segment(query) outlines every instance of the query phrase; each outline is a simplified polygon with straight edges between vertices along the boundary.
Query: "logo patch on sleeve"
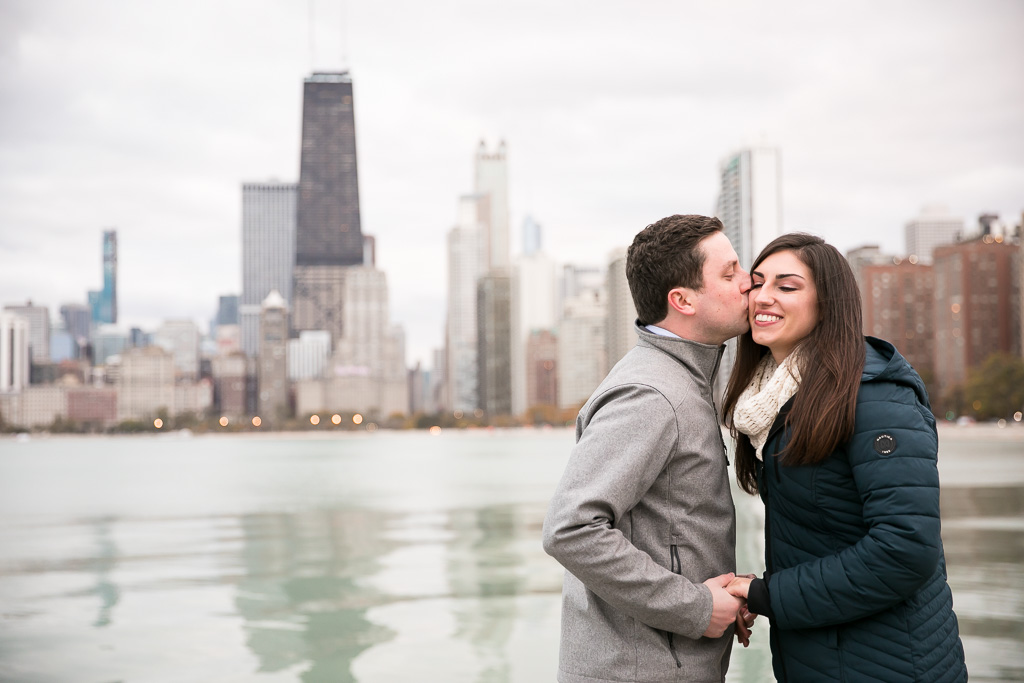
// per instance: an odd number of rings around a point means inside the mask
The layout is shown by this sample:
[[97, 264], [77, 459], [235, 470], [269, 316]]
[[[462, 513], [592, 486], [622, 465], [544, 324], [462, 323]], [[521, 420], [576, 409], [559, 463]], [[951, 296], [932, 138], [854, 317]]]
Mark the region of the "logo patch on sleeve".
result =
[[897, 445], [894, 437], [889, 434], [882, 434], [874, 439], [874, 450], [881, 455], [889, 455], [895, 450]]

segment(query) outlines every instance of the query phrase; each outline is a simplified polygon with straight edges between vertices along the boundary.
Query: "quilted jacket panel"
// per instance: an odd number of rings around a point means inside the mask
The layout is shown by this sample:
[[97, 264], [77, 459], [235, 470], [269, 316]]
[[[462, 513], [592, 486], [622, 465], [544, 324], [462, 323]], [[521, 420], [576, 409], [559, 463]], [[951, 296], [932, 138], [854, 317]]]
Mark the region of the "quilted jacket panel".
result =
[[781, 681], [830, 681], [947, 682], [966, 681], [967, 673], [946, 573], [940, 532], [937, 433], [922, 380], [890, 343], [868, 337], [865, 366], [858, 395], [854, 436], [827, 459], [813, 466], [783, 466], [775, 456], [789, 440], [783, 428], [765, 445], [764, 462], [758, 473], [759, 489], [766, 506], [766, 574], [773, 613], [771, 640], [776, 677]]

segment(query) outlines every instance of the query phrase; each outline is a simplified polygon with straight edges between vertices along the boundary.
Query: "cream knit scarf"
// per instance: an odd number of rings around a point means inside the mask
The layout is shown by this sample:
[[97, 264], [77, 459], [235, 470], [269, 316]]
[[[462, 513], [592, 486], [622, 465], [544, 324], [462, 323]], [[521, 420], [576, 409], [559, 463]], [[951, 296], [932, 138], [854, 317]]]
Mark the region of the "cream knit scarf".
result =
[[733, 423], [738, 430], [748, 436], [756, 451], [756, 456], [759, 460], [763, 459], [762, 451], [773, 423], [782, 407], [796, 392], [799, 387], [800, 375], [798, 364], [797, 353], [791, 353], [786, 357], [781, 365], [777, 364], [771, 354], [767, 353], [757, 367], [750, 383], [737, 400], [733, 416]]

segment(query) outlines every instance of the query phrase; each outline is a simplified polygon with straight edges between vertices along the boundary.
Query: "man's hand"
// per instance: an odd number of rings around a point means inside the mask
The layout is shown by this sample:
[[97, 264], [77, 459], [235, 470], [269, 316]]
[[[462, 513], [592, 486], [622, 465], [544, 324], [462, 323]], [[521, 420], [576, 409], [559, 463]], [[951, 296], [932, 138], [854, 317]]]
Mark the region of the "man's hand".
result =
[[713, 609], [710, 623], [703, 636], [713, 638], [722, 636], [730, 624], [734, 623], [742, 603], [735, 597], [726, 591], [725, 587], [735, 578], [735, 574], [729, 573], [712, 578], [703, 582], [711, 592], [713, 603]]

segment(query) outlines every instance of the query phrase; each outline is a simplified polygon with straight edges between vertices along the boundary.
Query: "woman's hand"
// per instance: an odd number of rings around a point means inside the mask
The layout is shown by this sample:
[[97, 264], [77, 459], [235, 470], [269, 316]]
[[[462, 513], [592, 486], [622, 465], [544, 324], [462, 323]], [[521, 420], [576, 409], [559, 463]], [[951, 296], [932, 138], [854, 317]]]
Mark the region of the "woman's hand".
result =
[[748, 647], [752, 628], [757, 615], [750, 612], [746, 604], [750, 582], [757, 577], [753, 574], [735, 576], [726, 586], [726, 591], [735, 597], [742, 600], [743, 604], [737, 614], [735, 621], [735, 631], [738, 642], [744, 647]]
[[753, 625], [757, 615], [750, 612], [745, 604], [738, 611], [735, 622], [735, 632], [738, 642], [744, 647], [748, 647]]
[[757, 577], [751, 573], [747, 575], [738, 575], [725, 586], [726, 590], [735, 597], [746, 600], [748, 596], [749, 586], [752, 580]]

